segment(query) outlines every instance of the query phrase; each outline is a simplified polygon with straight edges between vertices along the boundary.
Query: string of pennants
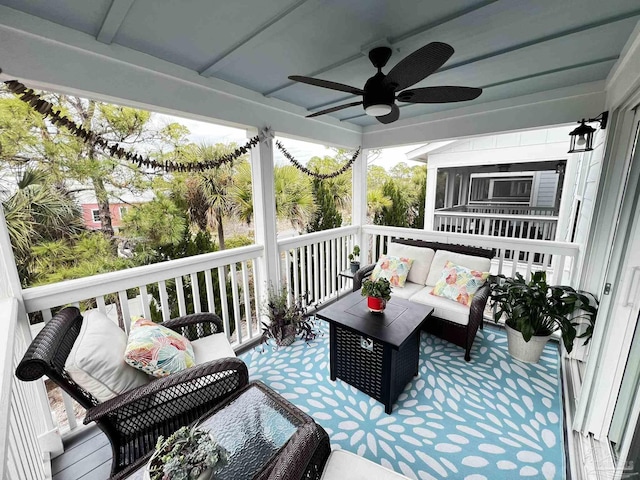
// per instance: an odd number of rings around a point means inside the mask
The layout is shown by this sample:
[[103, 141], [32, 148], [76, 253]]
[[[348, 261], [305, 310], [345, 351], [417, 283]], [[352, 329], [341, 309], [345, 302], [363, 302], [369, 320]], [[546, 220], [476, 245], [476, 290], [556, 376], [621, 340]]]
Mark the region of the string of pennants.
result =
[[[65, 128], [85, 143], [94, 145], [110, 156], [124, 159], [141, 167], [160, 169], [166, 172], [200, 172], [219, 167], [224, 164], [232, 162], [242, 155], [247, 153], [260, 142], [260, 136], [256, 135], [248, 140], [246, 144], [237, 148], [232, 152], [223, 155], [213, 160], [190, 164], [186, 164], [170, 161], [159, 162], [146, 156], [128, 151], [118, 144], [107, 140], [98, 134], [77, 124], [65, 116], [49, 102], [41, 98], [34, 90], [15, 80], [4, 82], [10, 92], [18, 96], [20, 100], [28, 104], [36, 111], [51, 121], [54, 125]], [[275, 145], [289, 161], [297, 168], [304, 173], [319, 179], [328, 179], [337, 177], [350, 169], [361, 151], [359, 147], [350, 160], [338, 170], [332, 173], [324, 174], [309, 170], [292, 156], [278, 140]]]

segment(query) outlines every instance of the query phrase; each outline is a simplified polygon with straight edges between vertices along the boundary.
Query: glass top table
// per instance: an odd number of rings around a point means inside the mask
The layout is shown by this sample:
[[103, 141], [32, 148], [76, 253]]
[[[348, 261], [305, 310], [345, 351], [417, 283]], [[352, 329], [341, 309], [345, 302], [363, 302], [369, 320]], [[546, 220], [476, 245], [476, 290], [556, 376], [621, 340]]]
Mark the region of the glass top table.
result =
[[[212, 478], [216, 480], [231, 480], [261, 478], [269, 478], [263, 475], [277, 464], [278, 457], [289, 443], [297, 441], [298, 433], [303, 427], [312, 426], [326, 433], [308, 416], [260, 382], [250, 384], [238, 394], [233, 396], [199, 421], [200, 428], [210, 432], [216, 440], [227, 452], [227, 462], [218, 466], [214, 469]], [[144, 480], [145, 461], [142, 467], [126, 478], [130, 480]], [[320, 441], [322, 435], [316, 435]]]

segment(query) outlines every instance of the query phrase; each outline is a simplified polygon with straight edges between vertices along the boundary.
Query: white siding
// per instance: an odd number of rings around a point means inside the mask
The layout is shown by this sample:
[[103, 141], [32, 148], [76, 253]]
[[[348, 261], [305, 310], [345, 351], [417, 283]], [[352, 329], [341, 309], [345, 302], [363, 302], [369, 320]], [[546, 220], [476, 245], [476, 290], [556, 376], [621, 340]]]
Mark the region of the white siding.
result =
[[559, 175], [552, 171], [543, 171], [537, 173], [537, 188], [536, 197], [532, 199], [532, 206], [547, 207], [551, 207], [555, 206], [555, 200], [557, 189]]

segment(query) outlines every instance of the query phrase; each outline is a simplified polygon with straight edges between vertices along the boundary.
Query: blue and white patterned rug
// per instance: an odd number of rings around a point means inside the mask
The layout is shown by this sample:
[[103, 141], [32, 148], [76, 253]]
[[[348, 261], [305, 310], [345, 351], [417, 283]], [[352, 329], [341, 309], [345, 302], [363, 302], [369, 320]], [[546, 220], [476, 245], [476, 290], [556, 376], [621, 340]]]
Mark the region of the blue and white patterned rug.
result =
[[333, 383], [329, 378], [329, 344], [328, 325], [318, 320], [321, 336], [309, 345], [297, 340], [292, 346], [274, 350], [269, 346], [256, 348], [240, 356], [248, 365], [251, 380], [261, 380], [314, 418], [330, 434], [332, 449], [342, 449], [356, 453], [414, 479], [511, 479], [525, 477], [540, 479], [564, 478], [565, 471], [561, 390], [557, 344], [547, 344], [539, 364], [526, 364], [512, 359], [508, 354], [506, 334], [498, 328], [488, 327], [479, 332], [474, 343], [471, 362], [464, 362], [463, 349], [431, 335], [422, 332], [419, 375], [408, 385], [395, 404], [391, 415], [385, 414], [383, 405], [339, 379]]

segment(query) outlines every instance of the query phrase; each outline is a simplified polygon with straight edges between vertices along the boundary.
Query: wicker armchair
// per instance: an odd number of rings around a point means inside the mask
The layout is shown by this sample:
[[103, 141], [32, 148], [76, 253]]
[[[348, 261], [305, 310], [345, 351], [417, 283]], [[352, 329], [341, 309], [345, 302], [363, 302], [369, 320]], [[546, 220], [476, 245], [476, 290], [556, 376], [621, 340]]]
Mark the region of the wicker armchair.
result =
[[[112, 475], [124, 476], [132, 464], [155, 447], [158, 436], [168, 436], [181, 426], [190, 424], [221, 401], [248, 383], [248, 369], [240, 359], [230, 357], [198, 365], [167, 377], [156, 379], [145, 385], [133, 389], [101, 403], [72, 380], [65, 370], [65, 362], [79, 333], [83, 318], [76, 307], [66, 307], [50, 320], [32, 342], [16, 370], [16, 376], [22, 381], [33, 381], [45, 375], [57, 384], [87, 410], [84, 424], [95, 421], [109, 439], [113, 452]], [[192, 340], [222, 331], [222, 323], [219, 317], [210, 313], [190, 315], [168, 321], [163, 324]]]

